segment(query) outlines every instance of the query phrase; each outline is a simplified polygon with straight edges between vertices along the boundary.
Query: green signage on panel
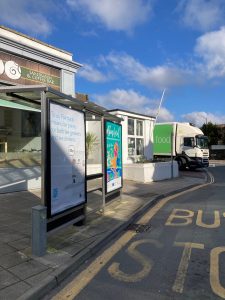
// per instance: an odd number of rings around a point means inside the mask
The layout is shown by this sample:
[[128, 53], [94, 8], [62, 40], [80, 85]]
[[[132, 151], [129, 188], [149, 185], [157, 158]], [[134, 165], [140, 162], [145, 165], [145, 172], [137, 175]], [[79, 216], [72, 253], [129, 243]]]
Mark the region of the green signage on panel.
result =
[[42, 83], [47, 85], [60, 86], [60, 79], [59, 77], [47, 74], [34, 70], [23, 67], [21, 67], [21, 78], [28, 79], [26, 80], [38, 81]]
[[160, 124], [156, 124], [154, 128], [154, 142], [153, 149], [154, 155], [157, 154], [171, 154], [171, 136], [173, 129], [173, 125], [171, 124], [164, 124], [166, 125]]
[[108, 193], [122, 187], [122, 125], [118, 124], [108, 121], [107, 120], [105, 124], [106, 128], [106, 162], [107, 183], [106, 187]]

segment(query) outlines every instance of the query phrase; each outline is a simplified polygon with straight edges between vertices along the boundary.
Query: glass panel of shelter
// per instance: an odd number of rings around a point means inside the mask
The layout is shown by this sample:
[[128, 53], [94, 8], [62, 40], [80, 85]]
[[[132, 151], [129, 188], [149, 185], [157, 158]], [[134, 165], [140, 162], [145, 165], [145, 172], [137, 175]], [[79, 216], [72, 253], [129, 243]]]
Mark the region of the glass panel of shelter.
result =
[[86, 151], [87, 173], [87, 214], [98, 210], [102, 208], [102, 192], [103, 176], [102, 172], [103, 168], [102, 163], [102, 147], [103, 149], [102, 140], [102, 117], [98, 115], [88, 112], [86, 112]]

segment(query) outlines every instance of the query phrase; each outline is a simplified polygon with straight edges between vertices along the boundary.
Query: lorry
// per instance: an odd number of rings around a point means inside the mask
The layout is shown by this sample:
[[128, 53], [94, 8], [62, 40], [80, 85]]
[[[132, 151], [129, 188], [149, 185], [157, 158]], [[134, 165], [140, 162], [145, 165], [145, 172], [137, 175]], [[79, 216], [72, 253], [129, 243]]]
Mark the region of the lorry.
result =
[[208, 139], [199, 128], [190, 123], [174, 122], [167, 123], [156, 123], [154, 127], [154, 141], [153, 148], [154, 158], [162, 160], [167, 159], [173, 159], [177, 161], [180, 170], [188, 168], [193, 169], [205, 167], [209, 167], [209, 158]]

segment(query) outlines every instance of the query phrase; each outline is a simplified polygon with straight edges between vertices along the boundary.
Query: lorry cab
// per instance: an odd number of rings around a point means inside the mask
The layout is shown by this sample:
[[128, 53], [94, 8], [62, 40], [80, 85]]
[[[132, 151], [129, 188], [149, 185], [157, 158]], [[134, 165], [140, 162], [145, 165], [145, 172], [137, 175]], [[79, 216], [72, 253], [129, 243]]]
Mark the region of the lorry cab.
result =
[[182, 155], [182, 153], [186, 155], [186, 159], [190, 162], [188, 163], [191, 164], [191, 168], [202, 167], [208, 167], [209, 163], [209, 157], [208, 140], [207, 136], [205, 136], [201, 134], [198, 134], [192, 137], [183, 137], [183, 147], [181, 142], [180, 147], [181, 148], [178, 154], [178, 155]]

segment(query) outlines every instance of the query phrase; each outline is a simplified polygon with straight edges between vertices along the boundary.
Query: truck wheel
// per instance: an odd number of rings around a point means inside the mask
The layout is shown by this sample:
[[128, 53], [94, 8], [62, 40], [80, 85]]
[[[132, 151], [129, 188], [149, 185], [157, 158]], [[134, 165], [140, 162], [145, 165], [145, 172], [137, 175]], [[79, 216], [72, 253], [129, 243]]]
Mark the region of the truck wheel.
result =
[[186, 169], [186, 161], [185, 164], [181, 158], [179, 158], [178, 160], [177, 158], [177, 161], [178, 165], [180, 171], [181, 169], [181, 171]]

